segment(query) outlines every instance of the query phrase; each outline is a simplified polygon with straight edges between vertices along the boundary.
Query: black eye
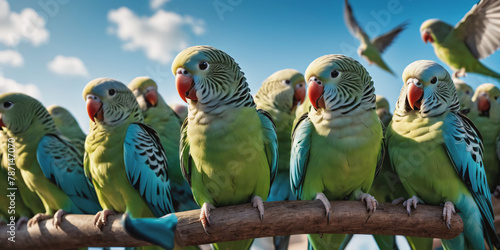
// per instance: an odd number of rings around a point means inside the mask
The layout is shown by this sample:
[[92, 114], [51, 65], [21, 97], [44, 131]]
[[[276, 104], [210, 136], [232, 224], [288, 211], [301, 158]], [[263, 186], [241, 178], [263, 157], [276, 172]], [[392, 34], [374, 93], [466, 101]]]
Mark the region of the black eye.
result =
[[494, 98], [495, 100], [499, 100], [497, 99], [500, 97], [496, 96]]
[[9, 101], [7, 101], [3, 103], [3, 107], [7, 109], [13, 106], [13, 103]]
[[208, 67], [208, 63], [203, 61], [199, 63], [199, 68], [202, 70], [206, 70]]
[[468, 90], [465, 92], [468, 96], [470, 93], [470, 91]]
[[109, 96], [114, 96], [116, 93], [117, 92], [113, 89], [109, 89], [108, 92]]
[[290, 80], [286, 80], [284, 82], [286, 85], [290, 85], [291, 81]]
[[338, 77], [339, 76], [339, 72], [337, 70], [333, 70], [331, 73], [331, 77], [334, 78]]
[[437, 79], [438, 81], [437, 77], [433, 77], [430, 81], [431, 84], [433, 84], [437, 83]]

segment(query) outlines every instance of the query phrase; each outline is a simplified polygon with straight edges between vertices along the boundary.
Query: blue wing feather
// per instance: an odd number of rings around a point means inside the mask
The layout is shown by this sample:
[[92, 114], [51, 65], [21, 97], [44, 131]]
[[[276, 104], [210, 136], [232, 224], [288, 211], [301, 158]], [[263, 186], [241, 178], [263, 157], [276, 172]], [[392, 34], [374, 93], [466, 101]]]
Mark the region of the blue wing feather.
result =
[[278, 140], [276, 132], [276, 128], [274, 123], [270, 115], [265, 111], [261, 109], [257, 110], [259, 118], [260, 118], [263, 130], [264, 142], [265, 150], [270, 170], [271, 186], [278, 171], [278, 159], [279, 155], [278, 148]]
[[73, 144], [57, 135], [50, 134], [43, 136], [38, 145], [37, 152], [37, 160], [45, 176], [65, 192], [73, 202], [81, 211], [66, 211], [72, 213], [83, 213], [94, 214], [101, 210], [94, 187], [90, 184], [85, 176], [83, 166], [83, 157]]
[[310, 137], [313, 125], [309, 118], [307, 113], [300, 118], [295, 127], [292, 134], [292, 143], [290, 165], [290, 178], [292, 191], [300, 201], [302, 194], [302, 190], [306, 171], [309, 159], [311, 141]]
[[482, 159], [483, 157], [483, 147], [479, 131], [477, 129], [469, 119], [464, 116], [457, 113], [450, 112], [445, 119], [443, 133], [444, 141], [446, 150], [458, 174], [469, 189], [480, 211], [482, 218], [483, 230], [485, 238], [488, 239], [489, 244], [493, 243], [498, 249], [500, 242], [495, 232], [492, 204], [491, 203], [491, 194], [488, 185]]
[[155, 216], [159, 217], [174, 212], [172, 204], [170, 189], [170, 182], [168, 178], [167, 167], [167, 159], [156, 131], [144, 124], [134, 123], [128, 127], [124, 144], [124, 155], [125, 167], [129, 181], [139, 192], [150, 208]]

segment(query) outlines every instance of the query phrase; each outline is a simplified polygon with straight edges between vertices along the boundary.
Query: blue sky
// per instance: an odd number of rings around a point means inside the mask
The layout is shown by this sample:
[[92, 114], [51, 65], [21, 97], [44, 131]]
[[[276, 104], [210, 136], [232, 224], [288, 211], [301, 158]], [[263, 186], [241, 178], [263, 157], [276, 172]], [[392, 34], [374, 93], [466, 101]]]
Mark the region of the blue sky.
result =
[[[407, 20], [411, 23], [385, 52], [383, 58], [396, 73], [395, 77], [374, 66], [370, 66], [355, 53], [359, 42], [352, 37], [345, 26], [343, 19], [344, 1], [303, 1], [223, 0], [205, 1], [183, 0], [123, 1], [78, 1], [74, 0], [10, 1], [0, 0], [0, 92], [13, 90], [28, 92], [40, 99], [44, 105], [58, 104], [69, 109], [77, 118], [85, 132], [89, 129], [84, 100], [81, 95], [84, 86], [91, 80], [98, 77], [112, 77], [126, 84], [136, 76], [148, 75], [159, 83], [160, 92], [169, 103], [181, 103], [174, 86], [174, 78], [170, 69], [172, 59], [183, 48], [195, 45], [210, 45], [226, 51], [238, 62], [246, 75], [253, 94], [257, 91], [262, 81], [273, 72], [286, 68], [293, 68], [303, 72], [314, 59], [323, 55], [337, 53], [349, 55], [359, 61], [367, 68], [374, 80], [377, 93], [388, 97], [392, 110], [402, 85], [401, 73], [409, 63], [421, 59], [439, 60], [434, 54], [432, 46], [422, 42], [419, 32], [420, 23], [430, 18], [439, 18], [455, 26], [477, 1], [432, 1], [400, 0], [378, 1], [350, 0], [355, 16], [360, 24], [372, 38]], [[469, 74], [465, 80], [475, 88], [481, 83], [495, 81], [485, 77]], [[482, 62], [499, 72], [500, 56], [497, 52]]]

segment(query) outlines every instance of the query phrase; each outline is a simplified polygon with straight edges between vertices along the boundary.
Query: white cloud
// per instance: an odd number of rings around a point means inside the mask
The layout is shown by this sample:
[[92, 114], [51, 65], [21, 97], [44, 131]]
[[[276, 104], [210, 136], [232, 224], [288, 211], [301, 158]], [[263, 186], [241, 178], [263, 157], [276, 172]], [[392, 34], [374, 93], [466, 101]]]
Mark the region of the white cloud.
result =
[[2, 50], [4, 51], [0, 51], [0, 64], [14, 67], [18, 67], [23, 66], [24, 62], [24, 60], [21, 54], [18, 52], [14, 50]]
[[49, 32], [45, 27], [46, 23], [44, 19], [34, 10], [31, 8], [25, 8], [18, 13], [10, 11], [9, 3], [5, 0], [0, 0], [0, 42], [8, 46], [17, 46], [22, 41], [26, 41], [35, 46], [38, 46], [48, 41], [49, 37]]
[[150, 7], [155, 10], [160, 8], [166, 3], [170, 1], [171, 0], [150, 0]]
[[204, 33], [205, 29], [205, 24], [203, 20], [193, 18], [189, 16], [182, 16], [173, 12], [167, 12], [163, 10], [158, 10], [152, 17], [140, 17], [124, 6], [116, 10], [111, 10], [108, 14], [108, 20], [117, 26], [107, 30], [116, 35], [124, 42], [123, 49], [133, 51], [140, 49], [144, 50], [148, 58], [159, 62], [165, 64], [171, 61], [176, 53], [188, 47], [188, 39], [191, 34], [200, 35]]
[[42, 95], [40, 90], [36, 85], [32, 84], [23, 84], [19, 83], [12, 79], [5, 78], [4, 76], [0, 74], [0, 94], [10, 92], [18, 92], [26, 94], [31, 96], [41, 101]]
[[60, 75], [84, 76], [88, 76], [89, 74], [84, 64], [79, 58], [75, 57], [66, 57], [61, 55], [57, 55], [54, 59], [47, 64], [48, 69], [53, 72]]

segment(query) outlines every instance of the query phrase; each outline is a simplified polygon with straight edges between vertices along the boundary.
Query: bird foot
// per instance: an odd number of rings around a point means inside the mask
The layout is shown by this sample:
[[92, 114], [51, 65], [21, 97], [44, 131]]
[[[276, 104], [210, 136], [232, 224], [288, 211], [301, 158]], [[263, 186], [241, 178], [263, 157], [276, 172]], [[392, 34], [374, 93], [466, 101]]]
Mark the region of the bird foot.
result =
[[403, 202], [404, 202], [404, 197], [400, 197], [396, 199], [395, 199], [390, 203], [393, 204], [395, 204], [393, 205], [399, 204]]
[[403, 206], [406, 207], [407, 213], [409, 217], [411, 214], [411, 206], [412, 208], [412, 205], [415, 210], [417, 207], [418, 202], [419, 202], [417, 197], [415, 196], [411, 196], [413, 197], [403, 202]]
[[54, 227], [58, 228], [56, 229], [60, 228], [60, 225], [62, 221], [62, 216], [66, 214], [67, 214], [67, 212], [61, 209], [59, 209], [54, 215], [53, 223], [52, 223]]
[[207, 232], [206, 226], [210, 226], [211, 222], [210, 221], [210, 210], [215, 208], [216, 207], [209, 203], [204, 203], [201, 209], [200, 217], [200, 221], [204, 230], [207, 235], [211, 235]]
[[262, 221], [264, 217], [264, 207], [263, 200], [258, 196], [254, 196], [251, 201], [254, 208], [258, 208], [259, 213], [260, 217], [261, 222]]
[[446, 224], [449, 230], [451, 227], [451, 220], [452, 214], [455, 214], [456, 212], [455, 207], [453, 203], [449, 201], [445, 202], [443, 210], [443, 221], [446, 221]]
[[369, 194], [365, 193], [361, 193], [358, 198], [360, 200], [364, 202], [366, 202], [366, 206], [368, 211], [371, 212], [375, 212], [376, 210], [377, 205], [378, 207], [378, 202], [374, 197]]
[[32, 218], [28, 221], [28, 227], [31, 227], [37, 224], [41, 221], [47, 219], [52, 218], [52, 216], [50, 215], [45, 214], [41, 213], [38, 213]]
[[25, 216], [23, 216], [19, 218], [16, 224], [16, 230], [19, 230], [23, 224], [27, 223], [29, 220], [29, 218]]
[[105, 210], [100, 211], [95, 215], [94, 220], [94, 226], [98, 227], [102, 232], [102, 229], [105, 224], [106, 225], [107, 220], [107, 216], [114, 214], [115, 214], [115, 212], [111, 210], [107, 209], [103, 209]]
[[330, 219], [330, 215], [332, 211], [332, 208], [330, 203], [326, 196], [322, 193], [317, 193], [315, 200], [320, 200], [324, 206], [325, 208], [325, 216], [323, 217], [327, 217], [327, 224], [328, 224]]
[[461, 69], [456, 71], [453, 73], [453, 77], [457, 79], [459, 78], [466, 77], [467, 75], [465, 68], [461, 68]]

